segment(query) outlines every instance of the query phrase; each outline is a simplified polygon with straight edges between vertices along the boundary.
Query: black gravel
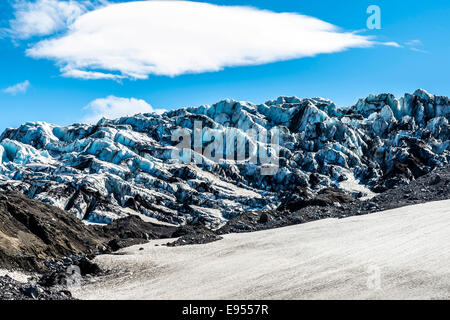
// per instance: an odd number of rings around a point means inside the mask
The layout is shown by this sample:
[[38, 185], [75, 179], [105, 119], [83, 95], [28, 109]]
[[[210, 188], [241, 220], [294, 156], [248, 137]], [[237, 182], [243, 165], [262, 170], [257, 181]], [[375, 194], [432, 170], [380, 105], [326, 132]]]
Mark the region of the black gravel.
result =
[[54, 287], [50, 288], [44, 287], [34, 283], [33, 284], [31, 280], [27, 283], [22, 283], [17, 281], [6, 275], [1, 277], [0, 278], [0, 300], [74, 300], [71, 294], [68, 290], [61, 289], [59, 290]]
[[227, 224], [215, 233], [220, 234], [257, 231], [276, 228], [309, 222], [326, 218], [343, 218], [358, 215], [363, 215], [406, 206], [434, 201], [446, 200], [450, 198], [450, 165], [445, 167], [437, 168], [431, 172], [407, 184], [394, 186], [393, 188], [379, 194], [370, 200], [362, 201], [358, 200], [354, 201], [348, 201], [348, 198], [335, 197], [327, 201], [326, 197], [307, 199], [303, 201], [296, 200], [291, 202], [288, 201], [280, 206], [277, 210], [248, 212], [227, 222]]

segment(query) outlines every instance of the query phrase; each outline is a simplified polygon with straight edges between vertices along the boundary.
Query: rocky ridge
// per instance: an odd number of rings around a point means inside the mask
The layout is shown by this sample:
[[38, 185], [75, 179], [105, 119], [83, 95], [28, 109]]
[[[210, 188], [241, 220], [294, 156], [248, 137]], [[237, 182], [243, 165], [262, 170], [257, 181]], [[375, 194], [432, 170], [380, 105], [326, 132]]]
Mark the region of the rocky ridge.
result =
[[87, 264], [85, 258], [99, 254], [113, 252], [124, 247], [145, 242], [152, 239], [171, 238], [176, 237], [179, 227], [167, 226], [146, 222], [134, 215], [117, 220], [107, 225], [88, 225], [76, 217], [56, 207], [30, 199], [24, 195], [17, 192], [0, 192], [0, 268], [15, 269], [37, 272], [46, 272], [54, 266], [58, 268], [71, 265]]
[[435, 169], [431, 172], [412, 181], [408, 184], [394, 186], [392, 189], [383, 192], [370, 199], [362, 200], [350, 200], [347, 194], [334, 190], [327, 190], [321, 194], [317, 195], [306, 194], [302, 188], [292, 193], [276, 210], [248, 212], [229, 221], [215, 233], [221, 235], [229, 233], [248, 232], [277, 228], [328, 218], [336, 218], [340, 219], [352, 216], [370, 214], [381, 211], [395, 209], [401, 207], [435, 201], [447, 200], [450, 196], [450, 165], [442, 167]]

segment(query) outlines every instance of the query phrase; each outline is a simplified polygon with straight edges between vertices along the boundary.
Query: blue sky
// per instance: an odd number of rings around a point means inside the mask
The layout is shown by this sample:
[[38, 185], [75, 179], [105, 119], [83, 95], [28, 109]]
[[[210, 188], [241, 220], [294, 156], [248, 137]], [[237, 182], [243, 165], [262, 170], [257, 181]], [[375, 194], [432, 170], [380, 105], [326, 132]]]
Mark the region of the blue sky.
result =
[[[0, 78], [0, 131], [9, 126], [15, 127], [27, 121], [44, 121], [64, 125], [83, 120], [86, 112], [85, 107], [95, 100], [111, 96], [141, 99], [152, 105], [154, 109], [165, 109], [213, 103], [225, 98], [250, 101], [258, 103], [284, 95], [295, 95], [301, 97], [321, 96], [333, 100], [339, 105], [349, 105], [371, 93], [391, 92], [399, 96], [406, 92], [411, 92], [422, 87], [433, 94], [450, 95], [449, 74], [450, 36], [450, 6], [447, 0], [419, 1], [379, 0], [315, 1], [258, 0], [254, 1], [208, 1], [212, 4], [250, 6], [275, 12], [292, 12], [314, 17], [340, 27], [342, 32], [348, 32], [366, 29], [367, 7], [374, 4], [381, 8], [381, 29], [360, 31], [358, 35], [375, 37], [372, 41], [385, 42], [395, 42], [400, 46], [374, 45], [370, 47], [351, 47], [338, 52], [318, 54], [313, 56], [259, 64], [226, 67], [222, 70], [170, 75], [149, 73], [147, 79], [127, 77], [118, 81], [104, 79], [88, 80], [77, 77], [63, 77], [63, 60], [32, 57], [25, 52], [41, 40], [63, 37], [68, 30], [63, 29], [57, 34], [38, 35], [22, 40], [18, 34], [14, 36], [3, 35], [0, 39], [0, 67], [2, 71]], [[14, 16], [13, 0], [0, 2], [0, 28], [8, 29]], [[30, 82], [23, 90], [4, 90], [24, 81]], [[210, 54], [214, 48], [208, 48], [205, 54]], [[291, 30], [293, 38], [297, 32]]]

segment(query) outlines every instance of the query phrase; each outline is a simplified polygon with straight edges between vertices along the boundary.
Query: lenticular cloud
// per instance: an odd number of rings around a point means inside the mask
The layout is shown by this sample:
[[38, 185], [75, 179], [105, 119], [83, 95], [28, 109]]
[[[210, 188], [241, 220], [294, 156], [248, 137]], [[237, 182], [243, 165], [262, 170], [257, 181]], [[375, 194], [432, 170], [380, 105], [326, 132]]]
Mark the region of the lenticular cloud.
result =
[[41, 41], [27, 51], [31, 57], [53, 59], [60, 65], [63, 76], [91, 79], [119, 79], [123, 78], [144, 79], [152, 74], [159, 75], [175, 76], [187, 73], [196, 73], [221, 70], [225, 67], [262, 64], [277, 61], [312, 56], [322, 53], [332, 53], [355, 47], [368, 47], [375, 43], [370, 38], [348, 32], [342, 32], [335, 26], [315, 18], [293, 13], [279, 13], [247, 7], [233, 6], [221, 6], [204, 3], [181, 1], [143, 1], [114, 4], [89, 12], [79, 17], [69, 28], [64, 36]]

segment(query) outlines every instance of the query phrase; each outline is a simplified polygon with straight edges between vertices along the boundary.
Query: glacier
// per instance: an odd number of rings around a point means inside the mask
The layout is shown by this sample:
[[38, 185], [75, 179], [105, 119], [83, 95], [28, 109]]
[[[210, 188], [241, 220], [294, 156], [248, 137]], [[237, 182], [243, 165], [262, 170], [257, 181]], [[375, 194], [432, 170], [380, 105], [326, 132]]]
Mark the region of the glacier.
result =
[[[448, 97], [434, 95], [420, 89], [399, 99], [391, 94], [371, 95], [348, 107], [338, 107], [331, 100], [319, 98], [282, 97], [260, 104], [227, 99], [212, 105], [183, 108], [159, 114], [151, 113], [113, 119], [102, 119], [95, 125], [77, 123], [67, 126], [59, 126], [42, 122], [28, 122], [17, 128], [8, 128], [0, 135], [0, 188], [17, 190], [34, 199], [54, 205], [87, 222], [107, 223], [130, 214], [130, 210], [166, 222], [178, 225], [201, 223], [212, 229], [218, 228], [228, 220], [246, 211], [277, 208], [281, 198], [300, 187], [313, 193], [325, 188], [345, 188], [349, 181], [357, 181], [364, 188], [355, 188], [352, 197], [362, 198], [373, 192], [380, 192], [401, 184], [405, 184], [450, 161], [450, 102]], [[279, 128], [280, 141], [278, 146], [265, 144], [278, 154], [278, 166], [273, 175], [262, 175], [261, 165], [229, 157], [216, 162], [201, 154], [213, 141], [212, 136], [236, 136], [236, 144], [224, 149], [226, 155], [234, 155], [237, 149], [247, 148], [246, 157], [251, 157], [251, 146], [262, 144], [248, 134], [249, 130], [269, 130]], [[188, 152], [179, 149], [178, 142], [171, 139], [177, 130], [195, 134], [196, 121], [202, 124], [200, 145]], [[181, 152], [184, 158], [201, 158], [201, 163], [190, 163], [172, 158], [174, 153]]]

